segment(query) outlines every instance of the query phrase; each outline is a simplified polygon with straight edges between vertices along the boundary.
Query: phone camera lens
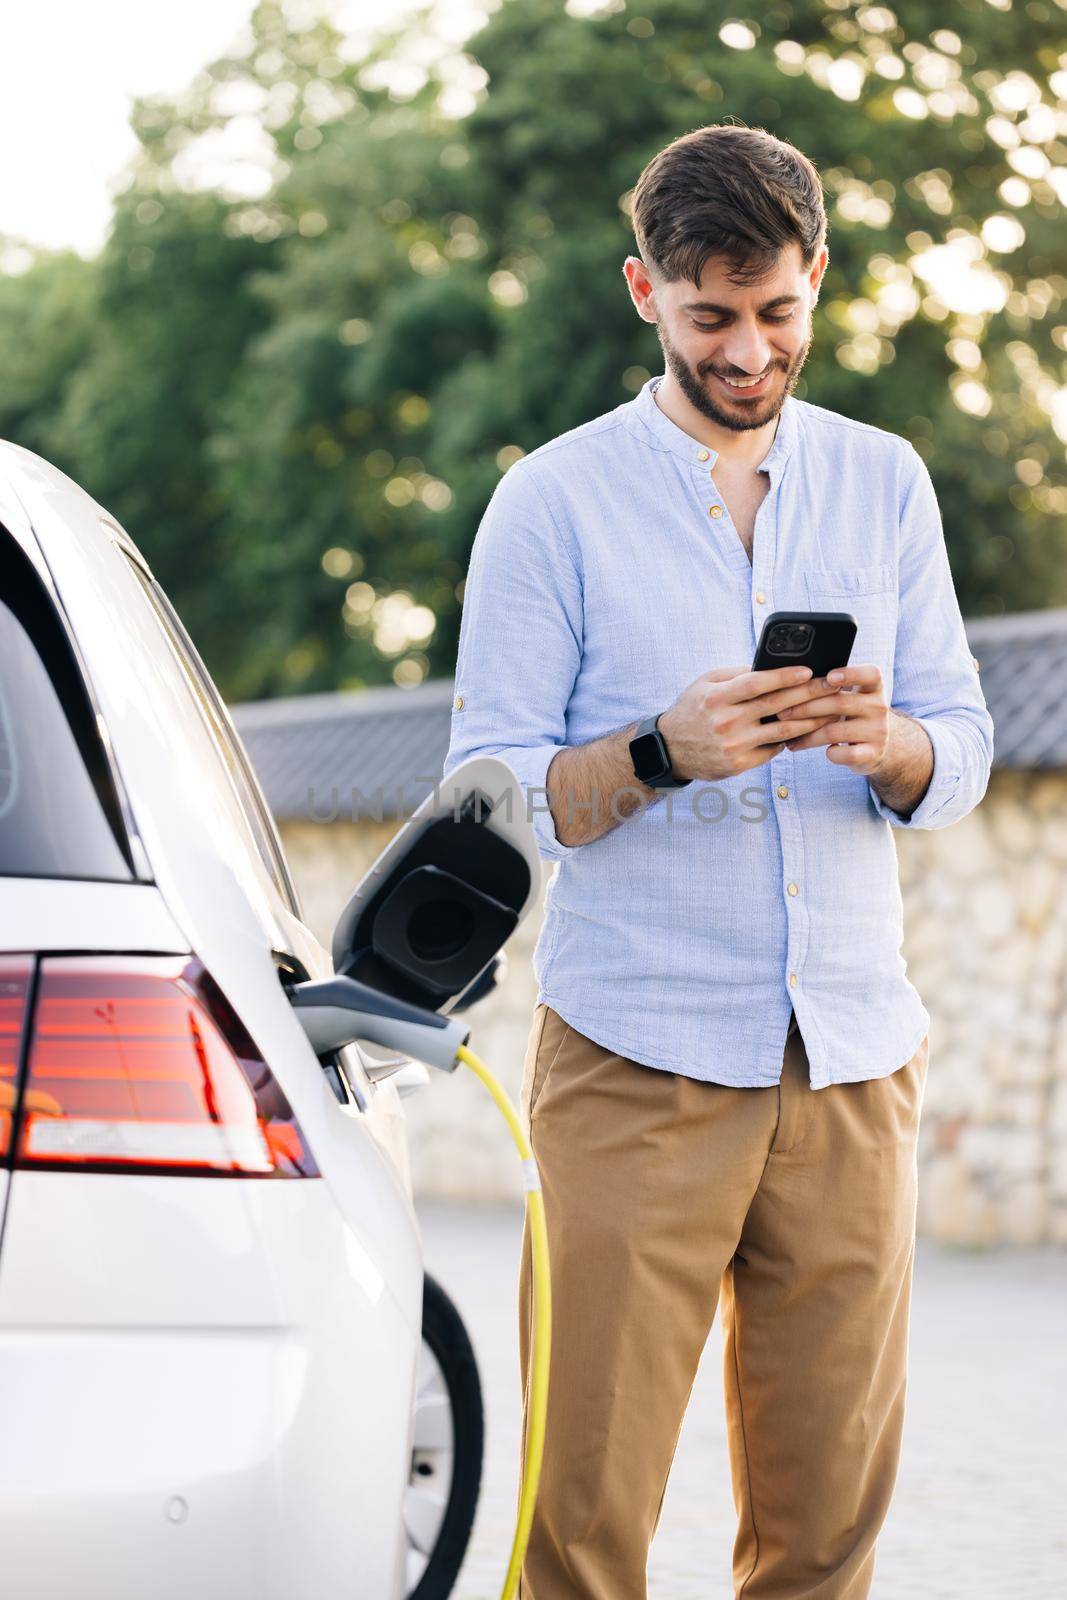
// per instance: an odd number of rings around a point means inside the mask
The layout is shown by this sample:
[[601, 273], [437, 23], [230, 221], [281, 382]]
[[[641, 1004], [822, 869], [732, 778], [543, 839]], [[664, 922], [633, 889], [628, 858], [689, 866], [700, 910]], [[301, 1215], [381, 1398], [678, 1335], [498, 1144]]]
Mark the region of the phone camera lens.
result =
[[810, 647], [813, 630], [811, 623], [777, 623], [768, 635], [767, 648], [769, 654], [781, 656], [804, 655]]

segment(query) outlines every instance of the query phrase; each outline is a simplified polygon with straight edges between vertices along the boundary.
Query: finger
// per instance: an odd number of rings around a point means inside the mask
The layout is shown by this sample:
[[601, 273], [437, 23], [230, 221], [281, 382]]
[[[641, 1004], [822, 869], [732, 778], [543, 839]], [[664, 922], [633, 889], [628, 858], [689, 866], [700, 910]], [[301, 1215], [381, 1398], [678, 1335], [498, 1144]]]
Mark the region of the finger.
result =
[[827, 738], [823, 737], [824, 729], [820, 728], [796, 738], [787, 740], [785, 747], [792, 751], [814, 748], [829, 743]]
[[836, 668], [826, 675], [832, 689], [850, 684], [862, 689], [871, 689], [881, 682], [881, 668], [875, 664], [852, 663], [843, 668]]
[[784, 731], [782, 737], [789, 742], [799, 737], [821, 732], [837, 719], [826, 717], [811, 719], [805, 719], [793, 717], [779, 724]]
[[811, 668], [792, 666], [743, 672], [728, 685], [724, 698], [731, 702], [739, 702], [770, 695], [779, 691], [796, 687], [812, 679]]
[[826, 721], [817, 731], [825, 736], [820, 742], [830, 744], [850, 744], [869, 743], [879, 730], [878, 720], [865, 717], [857, 713], [855, 717], [846, 719], [839, 717]]
[[822, 716], [852, 717], [869, 713], [870, 703], [865, 695], [854, 690], [843, 689], [836, 692], [826, 692], [796, 703], [800, 704], [805, 715]]
[[828, 758], [838, 764], [844, 765], [857, 764], [863, 765], [872, 764], [878, 759], [877, 747], [869, 742], [847, 743], [838, 742], [829, 744], [827, 750]]
[[871, 729], [861, 728], [858, 722], [846, 723], [838, 717], [822, 719], [821, 723], [813, 730], [802, 732], [800, 737], [787, 739], [787, 747], [792, 750], [810, 748], [837, 743], [846, 743], [857, 741], [861, 735], [869, 738]]
[[748, 760], [735, 766], [734, 770], [736, 774], [743, 773], [758, 768], [785, 749], [785, 745], [779, 746], [764, 746], [754, 750]]
[[755, 741], [756, 745], [764, 745], [767, 740], [784, 743], [799, 736], [807, 734], [825, 725], [829, 719], [807, 718], [793, 717], [787, 720], [777, 719], [770, 723], [761, 725], [756, 731]]
[[[749, 702], [749, 709], [754, 716], [761, 717], [766, 714], [776, 713], [784, 719], [794, 707], [802, 716], [837, 714], [840, 707], [850, 704], [853, 696], [844, 697], [840, 700], [831, 692], [826, 689], [824, 680], [814, 678], [781, 690], [759, 696]], [[816, 706], [816, 696], [820, 697], [821, 712]]]

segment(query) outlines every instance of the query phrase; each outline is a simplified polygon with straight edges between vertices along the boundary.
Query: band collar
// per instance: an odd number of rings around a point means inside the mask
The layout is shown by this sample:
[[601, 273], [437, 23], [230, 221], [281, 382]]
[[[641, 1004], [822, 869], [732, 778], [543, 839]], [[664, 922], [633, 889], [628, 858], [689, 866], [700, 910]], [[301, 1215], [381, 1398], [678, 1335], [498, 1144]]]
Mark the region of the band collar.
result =
[[[649, 378], [630, 405], [638, 424], [650, 433], [656, 446], [668, 450], [690, 465], [712, 470], [719, 453], [690, 436], [667, 416], [658, 406], [652, 391], [663, 381], [664, 373]], [[767, 453], [753, 470], [773, 471], [782, 467], [793, 449], [799, 433], [797, 402], [790, 394], [785, 400], [780, 412], [775, 436]]]

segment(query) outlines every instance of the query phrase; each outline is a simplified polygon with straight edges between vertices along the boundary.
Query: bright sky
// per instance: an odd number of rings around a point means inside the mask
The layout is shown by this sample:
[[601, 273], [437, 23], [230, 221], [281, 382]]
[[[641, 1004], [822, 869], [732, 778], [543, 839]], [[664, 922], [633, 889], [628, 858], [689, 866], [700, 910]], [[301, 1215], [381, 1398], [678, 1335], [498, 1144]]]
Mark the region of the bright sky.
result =
[[[51, 247], [72, 247], [89, 256], [103, 243], [108, 222], [113, 181], [119, 177], [136, 146], [127, 118], [133, 96], [180, 90], [204, 66], [224, 52], [247, 24], [255, 0], [91, 0], [51, 0], [46, 4], [5, 7], [3, 49], [0, 53], [0, 147], [6, 152], [0, 194], [0, 234]], [[415, 7], [414, 0], [337, 0], [330, 12], [348, 12], [360, 30], [385, 25]], [[291, 0], [293, 11], [315, 0]]]

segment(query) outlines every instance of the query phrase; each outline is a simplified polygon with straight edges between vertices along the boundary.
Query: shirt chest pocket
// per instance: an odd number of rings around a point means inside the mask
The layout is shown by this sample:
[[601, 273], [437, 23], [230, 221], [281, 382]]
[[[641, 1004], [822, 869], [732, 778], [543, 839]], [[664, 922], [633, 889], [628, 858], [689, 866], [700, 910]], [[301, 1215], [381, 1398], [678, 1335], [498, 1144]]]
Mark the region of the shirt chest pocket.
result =
[[881, 666], [884, 678], [891, 674], [894, 656], [897, 613], [896, 575], [892, 563], [881, 563], [863, 567], [824, 569], [810, 568], [804, 573], [810, 609], [820, 611], [839, 611], [851, 613], [857, 624], [857, 635], [849, 658], [850, 662], [860, 664], [872, 663]]

